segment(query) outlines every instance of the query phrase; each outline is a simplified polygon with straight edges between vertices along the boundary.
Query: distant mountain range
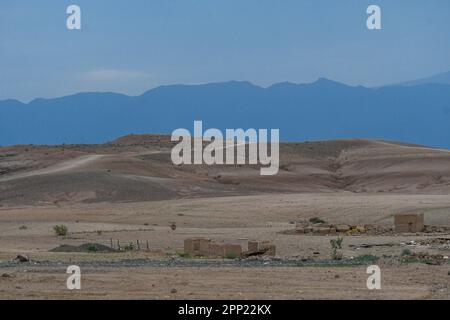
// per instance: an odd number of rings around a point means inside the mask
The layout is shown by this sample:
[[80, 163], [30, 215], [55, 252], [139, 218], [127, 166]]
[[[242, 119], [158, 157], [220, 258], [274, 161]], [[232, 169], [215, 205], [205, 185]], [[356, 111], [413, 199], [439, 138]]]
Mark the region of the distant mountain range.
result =
[[113, 93], [84, 93], [53, 99], [38, 99], [26, 104], [13, 100], [0, 101], [0, 145], [27, 144], [100, 143], [131, 133], [170, 133], [177, 128], [186, 128], [193, 131], [193, 120], [203, 120], [204, 128], [279, 128], [281, 140], [288, 141], [323, 140], [354, 137], [384, 139], [450, 148], [450, 86], [447, 73], [430, 79], [398, 85], [379, 88], [354, 87], [323, 78], [309, 84], [280, 83], [264, 88], [245, 82], [236, 81], [198, 85], [172, 85], [155, 88], [139, 96], [129, 96]]
[[440, 74], [429, 77], [419, 79], [411, 81], [404, 82], [397, 85], [409, 86], [412, 86], [426, 84], [445, 84], [450, 85], [450, 72], [446, 72]]

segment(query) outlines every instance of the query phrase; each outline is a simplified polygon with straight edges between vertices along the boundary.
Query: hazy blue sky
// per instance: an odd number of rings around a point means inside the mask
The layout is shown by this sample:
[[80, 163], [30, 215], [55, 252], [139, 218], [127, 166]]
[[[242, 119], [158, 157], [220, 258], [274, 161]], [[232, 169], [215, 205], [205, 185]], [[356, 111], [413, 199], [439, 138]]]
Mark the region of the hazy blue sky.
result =
[[[374, 86], [419, 78], [450, 70], [450, 1], [446, 0], [328, 0], [142, 0], [122, 1], [100, 0], [0, 0], [0, 99], [13, 98], [26, 101], [36, 97], [54, 97], [82, 91], [113, 91], [136, 95], [161, 84], [184, 83], [189, 84], [233, 80], [246, 80], [265, 86], [281, 81], [310, 82], [322, 76], [350, 84]], [[82, 8], [82, 31], [70, 31], [66, 29], [66, 6], [76, 4]], [[378, 4], [382, 10], [382, 30], [369, 31], [366, 26], [368, 4]]]

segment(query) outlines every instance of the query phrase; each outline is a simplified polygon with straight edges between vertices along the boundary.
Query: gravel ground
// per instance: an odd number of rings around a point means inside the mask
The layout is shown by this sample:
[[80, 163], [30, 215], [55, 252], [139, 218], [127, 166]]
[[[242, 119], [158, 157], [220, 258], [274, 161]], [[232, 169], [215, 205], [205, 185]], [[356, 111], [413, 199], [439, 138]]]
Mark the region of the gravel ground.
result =
[[[291, 259], [267, 258], [243, 259], [225, 259], [187, 259], [176, 257], [172, 257], [167, 259], [125, 259], [113, 261], [71, 261], [70, 265], [77, 265], [81, 267], [94, 268], [98, 267], [101, 268], [108, 267], [112, 268], [133, 267], [154, 268], [199, 267], [215, 268], [232, 267], [239, 268], [274, 267], [290, 267], [325, 266], [354, 266], [367, 265], [374, 261], [359, 259], [327, 260]], [[24, 267], [29, 266], [33, 268], [46, 267], [58, 267], [69, 264], [69, 262], [53, 261], [31, 261], [23, 263], [12, 261], [0, 262], [0, 268], [7, 268]]]

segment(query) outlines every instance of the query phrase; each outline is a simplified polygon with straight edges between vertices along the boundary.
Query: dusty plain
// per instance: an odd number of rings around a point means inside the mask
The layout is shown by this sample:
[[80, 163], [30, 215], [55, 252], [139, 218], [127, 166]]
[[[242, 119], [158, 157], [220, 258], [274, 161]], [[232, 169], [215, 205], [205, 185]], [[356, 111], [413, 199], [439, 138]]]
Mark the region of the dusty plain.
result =
[[[0, 148], [0, 299], [303, 299], [450, 299], [450, 293], [450, 178], [450, 151], [400, 143], [359, 139], [302, 143], [280, 144], [280, 173], [275, 176], [259, 176], [259, 167], [250, 165], [222, 166], [174, 166], [170, 160], [171, 143], [168, 136], [148, 135], [130, 135], [103, 145], [17, 146]], [[344, 235], [342, 261], [330, 258], [330, 241], [338, 235], [291, 234], [298, 222], [317, 217], [331, 224], [370, 225], [391, 229], [394, 215], [400, 213], [425, 213], [425, 224], [437, 228], [432, 232], [399, 234], [393, 233]], [[248, 240], [270, 240], [277, 246], [276, 257], [261, 257], [249, 259], [218, 259], [186, 257], [183, 253], [183, 240], [190, 237], [207, 237], [218, 243], [237, 243], [245, 246]], [[133, 244], [132, 250], [113, 252], [56, 252], [52, 250], [62, 245], [102, 244], [117, 249], [118, 240], [122, 247]], [[66, 267], [75, 264], [82, 268], [82, 290], [69, 291], [66, 287]], [[378, 264], [382, 271], [382, 290], [368, 290], [366, 268], [368, 264]], [[57, 236], [52, 228], [56, 225], [66, 225], [69, 231], [66, 236]], [[29, 262], [14, 261], [18, 254], [29, 257]]]

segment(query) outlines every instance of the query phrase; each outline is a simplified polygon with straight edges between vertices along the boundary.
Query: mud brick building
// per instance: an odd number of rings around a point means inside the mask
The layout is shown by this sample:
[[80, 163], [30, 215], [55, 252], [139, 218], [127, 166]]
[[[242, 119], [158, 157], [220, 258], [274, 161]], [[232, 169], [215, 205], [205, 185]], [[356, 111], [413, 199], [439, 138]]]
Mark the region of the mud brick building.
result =
[[208, 256], [210, 253], [210, 249], [211, 239], [203, 238], [189, 238], [184, 241], [184, 252], [185, 252], [193, 256]]
[[415, 232], [421, 232], [423, 231], [425, 227], [424, 220], [424, 214], [397, 214], [394, 219], [395, 231], [400, 233]]

